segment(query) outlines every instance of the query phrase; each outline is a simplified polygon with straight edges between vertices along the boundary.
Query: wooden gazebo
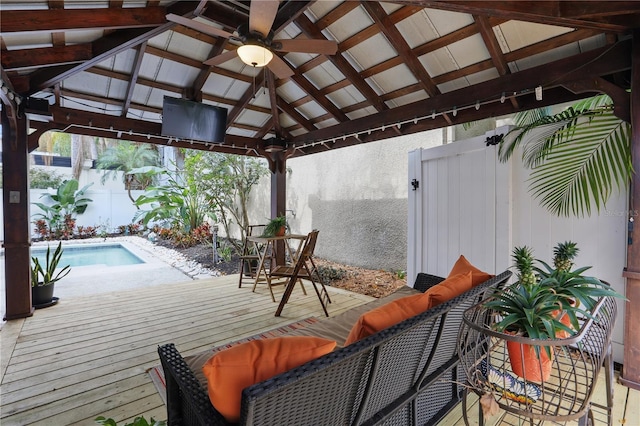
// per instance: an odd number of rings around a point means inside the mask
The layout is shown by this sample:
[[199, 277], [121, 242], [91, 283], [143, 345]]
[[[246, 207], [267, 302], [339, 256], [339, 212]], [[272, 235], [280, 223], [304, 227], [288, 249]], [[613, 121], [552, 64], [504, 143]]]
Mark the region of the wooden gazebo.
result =
[[[635, 1], [317, 1], [244, 1], [97, 0], [93, 2], [4, 0], [0, 6], [0, 96], [2, 104], [5, 255], [7, 320], [32, 315], [29, 279], [28, 153], [37, 147], [40, 134], [53, 129], [79, 134], [125, 138], [133, 141], [263, 157], [268, 160], [272, 171], [272, 213], [284, 210], [286, 192], [284, 175], [286, 159], [349, 146], [393, 137], [575, 100], [603, 91], [614, 99], [617, 116], [632, 123], [633, 162], [640, 171], [640, 3]], [[180, 139], [161, 134], [162, 104], [164, 95], [222, 107], [228, 110], [225, 141], [206, 142]], [[630, 226], [627, 268], [620, 273], [627, 277], [624, 381], [640, 389], [640, 311], [633, 307], [640, 302], [640, 226]], [[259, 45], [263, 56], [274, 56], [266, 67], [252, 66], [252, 60], [242, 61], [235, 51], [247, 44]], [[631, 191], [631, 211], [640, 211], [640, 175], [635, 173]]]

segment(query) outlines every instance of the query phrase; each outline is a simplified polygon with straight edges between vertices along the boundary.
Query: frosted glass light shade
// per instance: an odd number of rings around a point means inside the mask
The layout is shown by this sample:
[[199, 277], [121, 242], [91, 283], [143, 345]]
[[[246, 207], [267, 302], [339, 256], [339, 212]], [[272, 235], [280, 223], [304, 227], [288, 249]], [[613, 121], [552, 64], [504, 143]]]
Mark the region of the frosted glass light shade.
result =
[[273, 53], [269, 50], [259, 45], [251, 44], [246, 44], [238, 47], [237, 52], [240, 58], [245, 64], [250, 65], [256, 67], [262, 67], [266, 65], [271, 61], [273, 57]]

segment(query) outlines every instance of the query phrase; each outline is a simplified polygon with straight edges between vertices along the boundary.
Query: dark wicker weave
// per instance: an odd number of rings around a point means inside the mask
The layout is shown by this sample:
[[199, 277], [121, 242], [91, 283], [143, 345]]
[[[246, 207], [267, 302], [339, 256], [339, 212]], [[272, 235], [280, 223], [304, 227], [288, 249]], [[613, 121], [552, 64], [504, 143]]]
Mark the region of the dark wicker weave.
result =
[[[241, 424], [246, 425], [414, 425], [435, 424], [461, 400], [465, 373], [458, 371], [457, 336], [464, 311], [489, 295], [495, 287], [506, 282], [512, 273], [508, 271], [447, 302], [380, 332], [265, 381], [244, 389], [242, 396]], [[166, 374], [169, 424], [173, 426], [182, 425], [208, 425], [227, 424], [211, 405], [206, 392], [197, 381], [172, 343], [159, 347], [159, 354]], [[425, 289], [443, 279], [420, 273], [415, 287]]]

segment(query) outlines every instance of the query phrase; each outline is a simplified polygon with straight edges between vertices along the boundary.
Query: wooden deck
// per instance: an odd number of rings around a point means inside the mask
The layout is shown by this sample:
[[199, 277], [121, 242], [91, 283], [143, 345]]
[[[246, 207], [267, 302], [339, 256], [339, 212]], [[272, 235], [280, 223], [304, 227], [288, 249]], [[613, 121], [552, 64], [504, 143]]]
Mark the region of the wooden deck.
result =
[[[262, 287], [254, 294], [249, 287], [237, 288], [237, 275], [207, 280], [193, 281], [63, 300], [56, 306], [37, 311], [33, 317], [6, 323], [0, 332], [1, 346], [0, 425], [94, 425], [93, 419], [101, 414], [117, 421], [130, 420], [139, 415], [161, 419], [167, 418], [165, 408], [145, 370], [159, 363], [156, 350], [159, 344], [174, 342], [180, 351], [187, 354], [200, 352], [209, 347], [248, 336], [312, 316], [323, 316], [321, 307], [314, 293], [303, 296], [299, 288], [295, 290], [280, 319], [274, 316], [276, 304], [272, 302], [267, 289]], [[329, 307], [330, 314], [334, 315], [366, 302], [372, 298], [329, 287], [333, 303]], [[628, 402], [627, 425], [639, 420], [640, 392], [634, 392]], [[625, 408], [626, 388], [616, 389], [616, 413]], [[451, 415], [444, 424], [461, 424], [459, 410]], [[277, 287], [276, 298], [282, 294], [282, 287]], [[621, 413], [613, 423], [620, 424]]]

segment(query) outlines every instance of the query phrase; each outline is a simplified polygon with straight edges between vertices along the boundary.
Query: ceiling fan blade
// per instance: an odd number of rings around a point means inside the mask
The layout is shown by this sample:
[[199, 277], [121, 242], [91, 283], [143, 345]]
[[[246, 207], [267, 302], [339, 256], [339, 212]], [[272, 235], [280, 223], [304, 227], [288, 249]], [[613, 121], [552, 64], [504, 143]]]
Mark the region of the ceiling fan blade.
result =
[[293, 52], [317, 54], [330, 55], [334, 55], [337, 51], [338, 46], [336, 41], [330, 40], [304, 39], [285, 39], [281, 40], [274, 40], [274, 43], [280, 43], [282, 47], [277, 50], [287, 52]]
[[212, 66], [216, 66], [229, 61], [237, 57], [237, 53], [236, 50], [231, 50], [215, 56], [203, 62], [205, 65]]
[[279, 2], [278, 0], [252, 0], [250, 5], [249, 22], [249, 32], [259, 32], [266, 38], [269, 34], [278, 10]]
[[283, 59], [278, 56], [274, 54], [273, 58], [266, 66], [280, 79], [284, 79], [292, 76], [295, 74], [294, 72]]
[[203, 33], [216, 37], [220, 37], [227, 38], [233, 37], [233, 34], [226, 31], [204, 23], [190, 19], [184, 17], [179, 15], [173, 14], [167, 14], [165, 18], [169, 21], [179, 24], [197, 31]]

